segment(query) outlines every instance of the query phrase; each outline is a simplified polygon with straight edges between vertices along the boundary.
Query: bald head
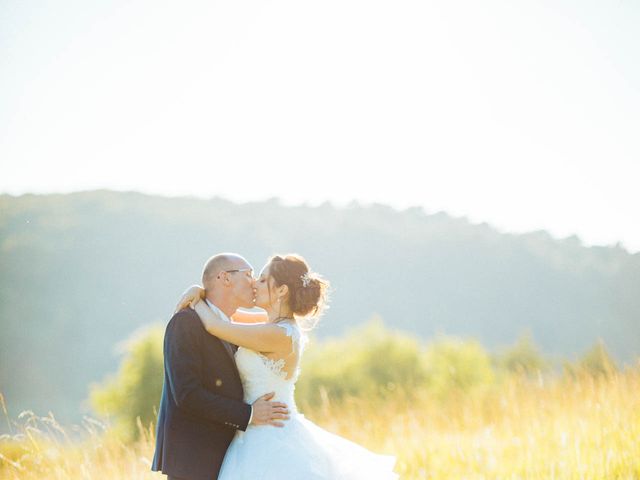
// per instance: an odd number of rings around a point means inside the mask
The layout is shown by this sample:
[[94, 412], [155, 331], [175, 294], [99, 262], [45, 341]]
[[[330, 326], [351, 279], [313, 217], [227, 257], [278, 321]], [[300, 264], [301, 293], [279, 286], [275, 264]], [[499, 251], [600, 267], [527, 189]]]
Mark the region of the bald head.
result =
[[213, 281], [222, 271], [251, 268], [251, 266], [243, 256], [233, 253], [222, 253], [213, 256], [207, 260], [203, 269], [202, 276], [202, 284], [206, 290], [210, 289], [213, 285]]

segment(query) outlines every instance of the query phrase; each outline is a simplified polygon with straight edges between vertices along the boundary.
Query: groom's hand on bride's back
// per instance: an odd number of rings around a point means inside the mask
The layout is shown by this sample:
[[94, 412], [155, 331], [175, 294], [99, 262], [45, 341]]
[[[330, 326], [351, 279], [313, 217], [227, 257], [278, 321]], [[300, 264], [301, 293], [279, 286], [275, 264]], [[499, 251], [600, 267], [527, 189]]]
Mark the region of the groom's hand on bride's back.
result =
[[253, 411], [252, 415], [251, 424], [256, 425], [270, 425], [278, 427], [284, 427], [282, 420], [289, 420], [289, 411], [287, 405], [281, 402], [275, 402], [271, 401], [275, 394], [273, 391], [260, 397], [252, 404]]

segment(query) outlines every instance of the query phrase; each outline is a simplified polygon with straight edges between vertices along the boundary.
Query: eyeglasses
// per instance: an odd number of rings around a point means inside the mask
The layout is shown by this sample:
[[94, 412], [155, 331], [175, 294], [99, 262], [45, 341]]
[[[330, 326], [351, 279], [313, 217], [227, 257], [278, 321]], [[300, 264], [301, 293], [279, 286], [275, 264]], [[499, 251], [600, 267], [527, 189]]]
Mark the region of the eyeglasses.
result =
[[220, 275], [223, 273], [230, 273], [245, 272], [249, 272], [249, 276], [253, 277], [252, 273], [254, 269], [250, 268], [244, 268], [242, 269], [236, 269], [228, 270], [224, 270], [218, 274], [217, 278], [220, 278]]

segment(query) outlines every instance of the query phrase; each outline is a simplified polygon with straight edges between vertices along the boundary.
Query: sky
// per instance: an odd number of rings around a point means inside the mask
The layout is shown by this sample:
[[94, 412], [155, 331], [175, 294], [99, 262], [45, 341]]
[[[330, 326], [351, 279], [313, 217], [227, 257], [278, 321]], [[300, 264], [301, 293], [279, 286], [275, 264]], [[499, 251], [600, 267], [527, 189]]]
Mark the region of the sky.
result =
[[514, 233], [545, 229], [556, 237], [579, 236], [586, 245], [620, 245], [632, 252], [640, 251], [640, 31], [640, 4], [634, 0], [467, 1], [357, 0], [236, 0], [230, 1], [100, 0], [32, 1], [4, 0], [0, 3], [0, 192], [12, 194], [62, 192], [106, 188], [175, 196], [223, 197], [240, 202], [278, 197], [286, 204], [384, 203], [399, 209], [420, 205], [429, 213], [442, 211]]

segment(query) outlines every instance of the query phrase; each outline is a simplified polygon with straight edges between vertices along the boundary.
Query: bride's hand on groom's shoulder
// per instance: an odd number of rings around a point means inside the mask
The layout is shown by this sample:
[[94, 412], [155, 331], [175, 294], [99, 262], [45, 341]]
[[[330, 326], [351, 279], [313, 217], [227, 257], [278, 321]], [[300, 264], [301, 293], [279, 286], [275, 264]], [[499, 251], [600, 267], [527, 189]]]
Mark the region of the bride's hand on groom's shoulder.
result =
[[203, 288], [197, 285], [193, 285], [186, 290], [182, 295], [175, 309], [174, 313], [176, 313], [183, 309], [188, 308], [194, 308], [195, 304], [200, 300], [204, 299], [205, 292]]
[[251, 424], [256, 425], [270, 425], [278, 427], [284, 427], [284, 423], [280, 420], [289, 420], [289, 411], [286, 403], [270, 401], [276, 393], [272, 392], [259, 397], [252, 405], [252, 415]]

